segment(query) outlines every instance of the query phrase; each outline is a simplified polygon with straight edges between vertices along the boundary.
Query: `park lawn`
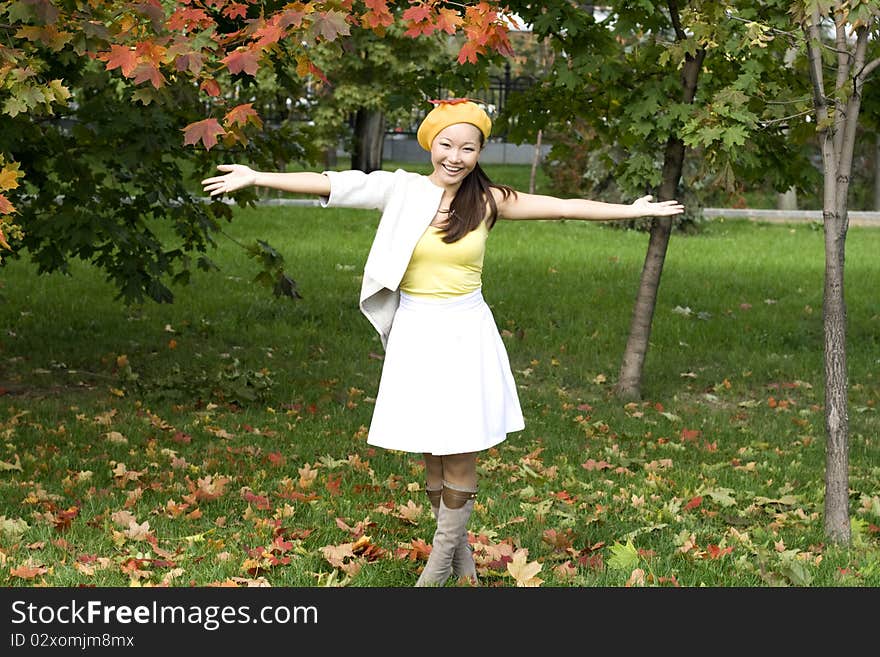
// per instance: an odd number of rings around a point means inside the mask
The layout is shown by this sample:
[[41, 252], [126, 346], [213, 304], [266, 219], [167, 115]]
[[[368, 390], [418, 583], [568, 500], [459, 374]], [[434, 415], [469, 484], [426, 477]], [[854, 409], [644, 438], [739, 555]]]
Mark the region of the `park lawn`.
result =
[[[13, 260], [2, 271], [0, 317], [0, 586], [237, 585], [386, 587], [413, 585], [433, 531], [419, 456], [372, 449], [365, 440], [381, 365], [382, 345], [357, 308], [360, 272], [378, 216], [375, 212], [299, 207], [238, 208], [227, 235], [242, 242], [263, 238], [284, 254], [303, 299], [278, 299], [253, 281], [254, 265], [232, 239], [220, 238], [217, 274], [196, 273], [172, 304], [124, 307], [98, 271], [73, 263], [70, 276], [36, 276], [31, 265]], [[823, 235], [816, 225], [767, 225], [719, 220], [670, 241], [646, 365], [642, 402], [625, 404], [612, 396], [648, 235], [582, 222], [501, 222], [490, 235], [483, 289], [508, 348], [526, 419], [526, 429], [479, 457], [480, 493], [471, 524], [483, 586], [789, 586], [880, 586], [880, 466], [877, 458], [880, 345], [880, 230], [849, 229], [846, 294], [849, 310], [851, 548], [827, 545], [823, 532], [824, 443], [822, 331]], [[533, 580], [520, 583], [509, 564], [540, 564]]]

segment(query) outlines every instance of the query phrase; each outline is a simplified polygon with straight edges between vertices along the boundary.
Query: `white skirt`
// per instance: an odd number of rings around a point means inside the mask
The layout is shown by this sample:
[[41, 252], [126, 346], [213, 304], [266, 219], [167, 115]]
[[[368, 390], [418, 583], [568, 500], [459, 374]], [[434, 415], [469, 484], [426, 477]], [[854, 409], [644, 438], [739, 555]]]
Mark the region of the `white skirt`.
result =
[[504, 441], [508, 433], [523, 430], [524, 421], [506, 350], [489, 307], [478, 290], [469, 294], [446, 299], [416, 297], [402, 293], [400, 303], [388, 338], [379, 388], [368, 437], [368, 444], [388, 449], [444, 455], [481, 451]]

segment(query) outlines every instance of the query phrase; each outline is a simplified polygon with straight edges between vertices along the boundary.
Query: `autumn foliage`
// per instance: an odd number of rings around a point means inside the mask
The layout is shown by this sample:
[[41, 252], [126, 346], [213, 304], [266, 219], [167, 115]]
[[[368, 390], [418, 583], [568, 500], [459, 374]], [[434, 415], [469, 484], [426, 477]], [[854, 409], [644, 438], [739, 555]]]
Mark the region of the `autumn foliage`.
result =
[[[430, 0], [393, 3], [386, 0], [268, 3], [251, 0], [185, 0], [171, 3], [154, 0], [59, 3], [48, 0], [15, 0], [0, 10], [5, 38], [0, 44], [0, 113], [6, 116], [49, 116], [72, 100], [76, 92], [64, 77], [51, 77], [57, 61], [95, 61], [121, 78], [131, 89], [130, 98], [136, 105], [174, 103], [168, 87], [183, 80], [197, 88], [206, 116], [181, 126], [183, 144], [210, 149], [221, 142], [229, 146], [246, 141], [247, 128], [260, 129], [262, 120], [250, 103], [230, 105], [236, 95], [229, 92], [244, 77], [252, 77], [272, 61], [294, 62], [297, 74], [321, 84], [332, 84], [309, 55], [316, 44], [341, 41], [355, 30], [370, 30], [381, 36], [391, 25], [399, 24], [410, 38], [421, 38], [439, 34], [463, 36], [458, 62], [474, 62], [489, 51], [510, 52], [504, 9], [489, 1], [461, 4]], [[0, 144], [0, 248], [11, 249], [9, 238], [21, 238], [21, 228], [15, 224], [16, 204], [13, 194], [27, 171]]]

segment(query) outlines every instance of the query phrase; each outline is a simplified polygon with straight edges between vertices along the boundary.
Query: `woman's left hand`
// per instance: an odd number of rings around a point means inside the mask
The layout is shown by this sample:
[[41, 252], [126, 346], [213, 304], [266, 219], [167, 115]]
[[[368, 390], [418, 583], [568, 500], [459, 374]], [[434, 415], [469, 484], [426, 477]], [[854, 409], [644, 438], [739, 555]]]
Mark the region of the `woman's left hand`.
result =
[[672, 200], [657, 202], [652, 201], [653, 195], [646, 195], [635, 200], [631, 205], [638, 212], [638, 216], [668, 216], [680, 214], [684, 212], [684, 206], [678, 201]]

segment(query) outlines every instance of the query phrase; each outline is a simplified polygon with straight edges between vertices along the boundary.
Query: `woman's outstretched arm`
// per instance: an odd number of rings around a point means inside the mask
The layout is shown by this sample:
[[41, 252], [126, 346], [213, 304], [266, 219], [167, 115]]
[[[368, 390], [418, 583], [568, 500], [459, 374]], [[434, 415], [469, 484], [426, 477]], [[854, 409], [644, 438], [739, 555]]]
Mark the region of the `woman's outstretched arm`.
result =
[[513, 220], [538, 219], [570, 219], [595, 221], [636, 219], [642, 217], [656, 217], [677, 215], [684, 211], [683, 204], [674, 200], [653, 202], [651, 194], [641, 197], [629, 204], [608, 203], [586, 199], [565, 199], [551, 196], [530, 194], [519, 192], [504, 199], [498, 190], [496, 198], [500, 217]]
[[202, 182], [203, 190], [213, 196], [232, 192], [250, 186], [257, 186], [275, 189], [286, 192], [328, 196], [330, 192], [330, 182], [327, 176], [314, 172], [266, 172], [256, 171], [245, 165], [235, 164], [220, 164], [217, 168], [226, 174], [205, 179]]

